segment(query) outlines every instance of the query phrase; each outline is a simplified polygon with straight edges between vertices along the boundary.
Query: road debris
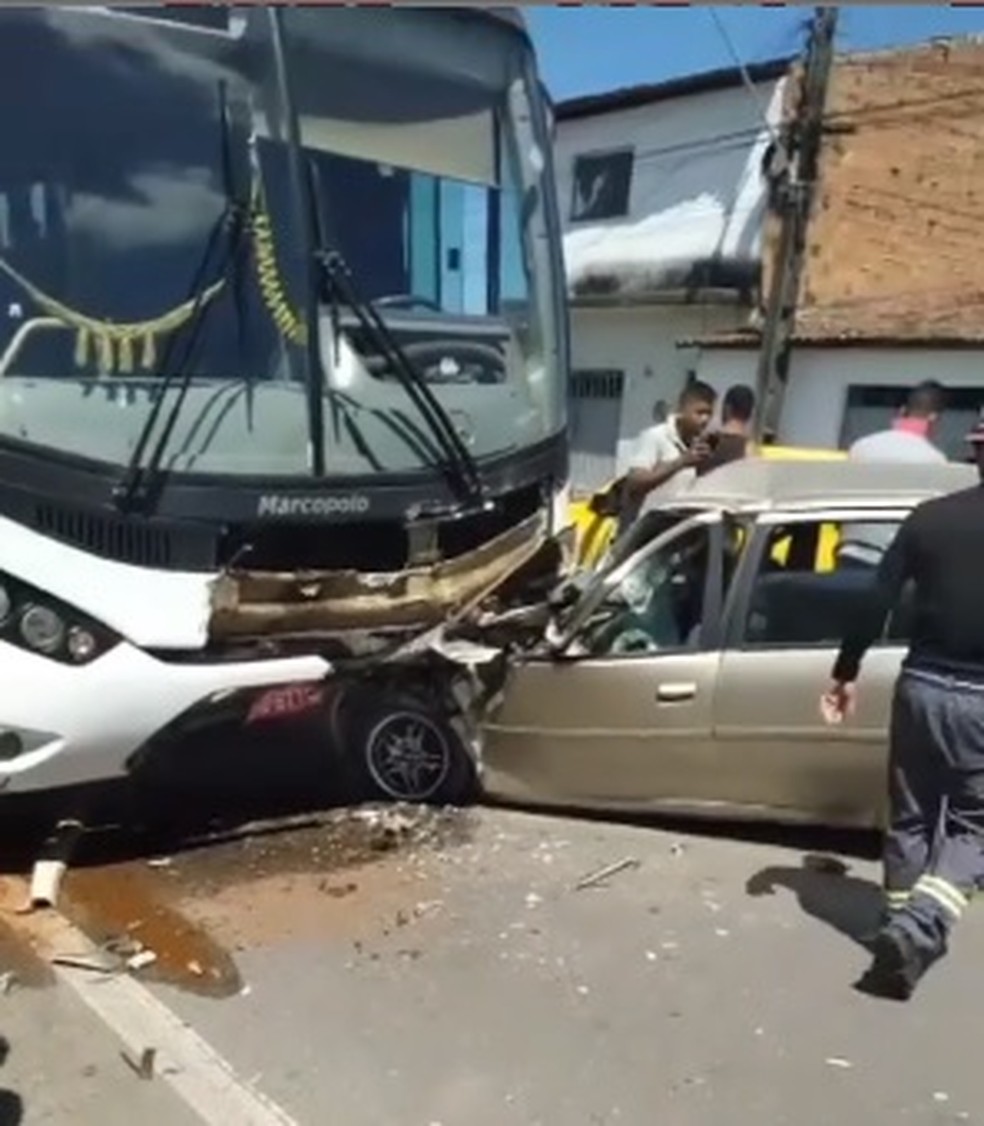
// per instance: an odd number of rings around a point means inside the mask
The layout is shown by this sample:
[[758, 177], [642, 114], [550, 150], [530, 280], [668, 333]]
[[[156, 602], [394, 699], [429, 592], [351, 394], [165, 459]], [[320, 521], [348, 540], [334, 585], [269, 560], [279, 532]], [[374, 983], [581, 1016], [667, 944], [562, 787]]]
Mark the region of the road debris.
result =
[[414, 908], [414, 914], [416, 918], [422, 918], [427, 915], [439, 911], [443, 906], [443, 900], [431, 900], [417, 903]]
[[403, 836], [410, 832], [416, 825], [415, 819], [407, 814], [398, 806], [390, 807], [364, 807], [353, 810], [350, 815], [353, 820], [360, 821], [371, 829], [380, 829], [384, 832], [396, 836]]
[[588, 874], [581, 878], [574, 886], [575, 891], [583, 890], [601, 885], [609, 878], [623, 871], [640, 867], [641, 862], [636, 857], [625, 857]]
[[390, 805], [366, 805], [338, 812], [330, 820], [327, 827], [331, 833], [344, 835], [345, 829], [357, 825], [368, 831], [368, 839], [361, 843], [361, 847], [370, 853], [387, 852], [400, 847], [417, 847], [438, 846], [462, 826], [466, 819], [462, 810], [452, 806], [440, 808], [427, 805], [415, 805], [408, 803], [397, 803]]
[[51, 964], [92, 971], [97, 973], [108, 974], [118, 973], [121, 969], [123, 964], [121, 959], [105, 949], [94, 948], [90, 951], [74, 952], [55, 952], [49, 959]]
[[61, 885], [70, 859], [84, 831], [83, 823], [74, 819], [65, 819], [57, 823], [53, 832], [42, 845], [41, 854], [33, 868], [27, 903], [17, 911], [22, 915], [40, 907], [56, 907]]
[[144, 949], [128, 958], [126, 964], [128, 969], [134, 972], [147, 968], [152, 965], [157, 961], [157, 954], [150, 950]]
[[682, 856], [686, 850], [684, 845], [679, 842], [674, 842], [670, 847], [670, 854], [676, 857]]
[[850, 1060], [840, 1057], [829, 1057], [824, 1061], [828, 1066], [843, 1069], [850, 1069], [854, 1067]]
[[170, 857], [155, 857], [147, 860], [147, 866], [151, 868], [159, 869], [170, 868], [173, 864], [173, 859]]
[[949, 1101], [949, 1096], [946, 1092], [936, 1091], [933, 1095], [933, 1100], [938, 1103], [945, 1103]]
[[145, 949], [144, 945], [131, 935], [127, 934], [110, 938], [102, 944], [104, 950], [124, 961], [138, 954]]
[[143, 1080], [151, 1080], [154, 1075], [154, 1069], [156, 1057], [156, 1048], [148, 1047], [142, 1051], [139, 1061], [135, 1061], [125, 1050], [120, 1053], [125, 1063]]
[[5, 995], [9, 994], [17, 983], [16, 975], [12, 971], [8, 971], [0, 975], [0, 994]]
[[526, 907], [532, 909], [542, 903], [542, 897], [534, 892], [529, 892], [525, 898]]

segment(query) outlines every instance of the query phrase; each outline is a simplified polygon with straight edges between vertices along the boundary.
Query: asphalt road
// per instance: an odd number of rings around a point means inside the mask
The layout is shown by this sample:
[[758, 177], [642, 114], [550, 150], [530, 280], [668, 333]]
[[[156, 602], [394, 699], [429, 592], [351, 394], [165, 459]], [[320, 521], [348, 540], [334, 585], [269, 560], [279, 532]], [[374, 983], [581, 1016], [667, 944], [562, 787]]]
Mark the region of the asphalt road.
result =
[[[984, 1121], [975, 986], [984, 951], [984, 913], [970, 915], [946, 960], [907, 1006], [869, 999], [851, 988], [868, 959], [857, 938], [872, 926], [877, 909], [877, 866], [844, 840], [716, 835], [488, 810], [459, 813], [323, 815], [158, 857], [92, 856], [69, 873], [62, 907], [97, 940], [128, 935], [158, 957], [140, 977], [150, 991], [291, 1119], [306, 1126], [597, 1126], [693, 1126], [942, 1123]], [[101, 1124], [114, 1118], [68, 1111], [74, 1086], [103, 1084], [108, 1100], [130, 1098], [135, 1082], [104, 1029], [80, 1048], [46, 1046], [35, 1006], [74, 1005], [62, 987], [25, 987], [0, 997], [12, 1049], [0, 1085], [24, 1090], [24, 1122]], [[196, 1121], [160, 1080], [137, 1083], [133, 1119], [155, 1126]], [[57, 1019], [65, 1042], [89, 1035], [90, 1013]], [[597, 886], [576, 889], [584, 876], [621, 860], [633, 862]], [[64, 1063], [45, 1096], [34, 1079], [54, 1053]]]

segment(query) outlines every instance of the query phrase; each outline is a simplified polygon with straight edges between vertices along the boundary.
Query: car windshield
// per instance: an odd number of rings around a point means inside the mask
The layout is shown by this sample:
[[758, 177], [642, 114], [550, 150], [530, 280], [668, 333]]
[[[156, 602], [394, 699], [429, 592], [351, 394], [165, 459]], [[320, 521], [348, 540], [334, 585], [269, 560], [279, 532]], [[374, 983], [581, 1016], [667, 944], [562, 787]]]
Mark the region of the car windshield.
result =
[[[291, 190], [287, 106], [281, 98], [269, 14], [263, 9], [221, 10], [218, 28], [184, 27], [185, 16], [36, 7], [0, 12], [0, 440], [29, 444], [88, 461], [127, 465], [166, 373], [190, 374], [190, 386], [163, 460], [166, 470], [204, 474], [296, 477], [311, 473], [305, 307], [308, 261]], [[283, 11], [286, 68], [313, 190], [319, 241], [342, 252], [362, 295], [376, 300], [399, 343], [434, 390], [472, 455], [479, 461], [528, 447], [563, 430], [564, 402], [558, 357], [559, 291], [547, 194], [549, 154], [530, 47], [517, 29], [476, 12], [338, 8]], [[339, 477], [419, 470], [433, 460], [434, 436], [351, 311], [324, 298], [318, 348], [325, 375], [325, 473]], [[227, 220], [238, 211], [250, 217], [239, 229]]]

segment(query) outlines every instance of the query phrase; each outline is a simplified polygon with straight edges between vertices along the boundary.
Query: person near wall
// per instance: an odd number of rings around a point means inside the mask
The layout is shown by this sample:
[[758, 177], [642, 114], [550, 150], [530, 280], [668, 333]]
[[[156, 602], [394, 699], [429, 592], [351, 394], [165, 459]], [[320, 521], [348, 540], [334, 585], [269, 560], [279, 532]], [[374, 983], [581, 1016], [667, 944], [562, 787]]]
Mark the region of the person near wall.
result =
[[[936, 381], [925, 381], [911, 390], [904, 405], [890, 427], [858, 439], [849, 447], [848, 457], [850, 461], [894, 463], [906, 462], [943, 463], [947, 461], [945, 454], [932, 442], [931, 437], [944, 408], [944, 389]], [[838, 565], [848, 567], [877, 567], [892, 539], [894, 530], [890, 524], [858, 524], [852, 525], [849, 537], [843, 540], [838, 550]]]
[[753, 454], [755, 449], [752, 437], [752, 428], [755, 405], [755, 394], [748, 385], [736, 384], [729, 388], [722, 399], [721, 416], [721, 425], [714, 434], [709, 456], [698, 468], [698, 474], [702, 475], [714, 469]]
[[619, 535], [623, 533], [652, 505], [688, 486], [696, 479], [698, 467], [710, 456], [711, 449], [705, 437], [716, 403], [716, 393], [712, 387], [698, 380], [690, 380], [680, 394], [675, 411], [669, 414], [665, 421], [649, 426], [638, 435], [629, 459], [628, 469], [620, 485]]
[[832, 683], [820, 702], [827, 723], [839, 723], [856, 709], [858, 674], [866, 651], [881, 634], [905, 587], [912, 585], [914, 608], [910, 645], [897, 681], [891, 710], [889, 760], [889, 826], [884, 839], [885, 918], [873, 945], [873, 963], [857, 986], [864, 991], [900, 1000], [908, 999], [926, 970], [946, 952], [950, 933], [984, 879], [984, 602], [979, 593], [984, 571], [984, 413], [969, 439], [983, 484], [924, 502], [906, 517], [877, 569], [871, 596], [843, 640], [832, 671]]

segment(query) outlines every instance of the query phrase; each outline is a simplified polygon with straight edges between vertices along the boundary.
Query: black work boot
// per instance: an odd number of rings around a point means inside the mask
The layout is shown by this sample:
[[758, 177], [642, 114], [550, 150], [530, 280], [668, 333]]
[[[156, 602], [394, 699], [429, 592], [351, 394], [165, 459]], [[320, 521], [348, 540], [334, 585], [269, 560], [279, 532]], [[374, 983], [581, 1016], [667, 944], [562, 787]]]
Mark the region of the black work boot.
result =
[[905, 898], [894, 901], [886, 895], [879, 909], [877, 916], [872, 919], [870, 926], [856, 935], [857, 941], [871, 953], [874, 954], [877, 941], [880, 936], [887, 928], [891, 927], [893, 923], [905, 909], [907, 902]]
[[904, 928], [888, 924], [872, 943], [873, 957], [872, 964], [856, 985], [857, 990], [882, 998], [903, 1001], [911, 997], [918, 983], [932, 964], [945, 953], [945, 948], [936, 952], [918, 945]]

